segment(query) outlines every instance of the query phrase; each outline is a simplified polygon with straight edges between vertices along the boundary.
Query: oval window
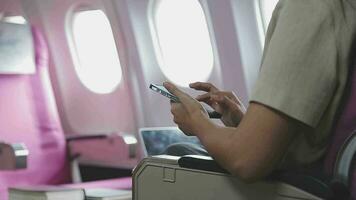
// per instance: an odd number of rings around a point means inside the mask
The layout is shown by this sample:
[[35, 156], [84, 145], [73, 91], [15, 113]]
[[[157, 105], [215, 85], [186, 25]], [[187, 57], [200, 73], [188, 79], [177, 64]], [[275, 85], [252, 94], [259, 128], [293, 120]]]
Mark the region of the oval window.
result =
[[122, 73], [121, 66], [114, 38], [109, 20], [102, 10], [89, 10], [87, 11], [82, 11], [74, 13], [72, 24], [72, 31], [76, 56], [77, 60], [75, 67], [78, 76], [81, 82], [92, 92], [104, 94], [113, 92], [122, 80]]
[[208, 27], [204, 13], [199, 1], [195, 0], [159, 0], [154, 2], [153, 17], [153, 29], [157, 38], [156, 53], [162, 71], [167, 78], [173, 82], [181, 86], [188, 86], [189, 83], [197, 81], [206, 81], [209, 77], [212, 71], [214, 63], [214, 59], [213, 50], [209, 33]]

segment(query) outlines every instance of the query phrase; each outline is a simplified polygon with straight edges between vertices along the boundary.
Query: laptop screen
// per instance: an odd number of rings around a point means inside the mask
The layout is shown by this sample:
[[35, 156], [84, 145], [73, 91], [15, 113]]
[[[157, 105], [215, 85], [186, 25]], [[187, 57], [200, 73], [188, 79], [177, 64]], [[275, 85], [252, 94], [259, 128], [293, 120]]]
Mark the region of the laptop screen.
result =
[[194, 136], [186, 136], [182, 131], [177, 128], [173, 127], [159, 127], [155, 128], [146, 128], [140, 129], [140, 136], [142, 140], [143, 146], [144, 147], [148, 156], [160, 155], [164, 153], [168, 146], [178, 143], [186, 143], [201, 145], [198, 138]]

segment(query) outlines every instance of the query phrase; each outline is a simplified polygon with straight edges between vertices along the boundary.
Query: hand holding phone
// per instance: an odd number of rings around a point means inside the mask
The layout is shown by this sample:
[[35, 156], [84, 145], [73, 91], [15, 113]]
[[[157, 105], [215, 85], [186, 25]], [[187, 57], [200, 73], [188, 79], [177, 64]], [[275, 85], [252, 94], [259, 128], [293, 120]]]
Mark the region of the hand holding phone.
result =
[[[150, 84], [150, 86], [149, 88], [158, 93], [168, 98], [172, 101], [176, 103], [178, 103], [180, 102], [178, 97], [169, 92], [164, 86], [162, 86], [154, 84]], [[216, 112], [216, 111], [210, 109], [205, 106], [204, 107], [207, 111], [210, 118], [217, 118], [215, 119], [221, 118], [221, 114]]]
[[154, 84], [150, 84], [150, 89], [151, 89], [156, 92], [159, 93], [164, 96], [172, 100], [173, 102], [178, 103], [180, 102], [178, 97], [169, 92], [164, 86], [162, 86]]

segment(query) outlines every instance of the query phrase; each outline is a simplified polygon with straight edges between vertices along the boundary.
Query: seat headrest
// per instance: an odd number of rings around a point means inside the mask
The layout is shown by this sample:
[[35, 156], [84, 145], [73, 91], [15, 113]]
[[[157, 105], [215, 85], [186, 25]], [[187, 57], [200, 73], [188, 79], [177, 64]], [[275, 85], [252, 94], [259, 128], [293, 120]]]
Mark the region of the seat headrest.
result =
[[36, 70], [34, 56], [35, 55], [31, 29], [29, 25], [17, 24], [2, 22], [0, 22], [0, 58], [1, 62], [0, 67], [0, 74], [33, 74]]

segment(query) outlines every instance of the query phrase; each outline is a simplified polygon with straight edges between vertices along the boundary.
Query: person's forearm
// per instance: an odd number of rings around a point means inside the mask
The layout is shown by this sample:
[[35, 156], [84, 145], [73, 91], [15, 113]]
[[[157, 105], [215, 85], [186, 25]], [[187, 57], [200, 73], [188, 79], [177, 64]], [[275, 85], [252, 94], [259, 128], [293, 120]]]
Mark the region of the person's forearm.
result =
[[236, 128], [228, 127], [221, 127], [215, 124], [211, 121], [205, 118], [201, 117], [196, 117], [194, 122], [197, 126], [197, 131], [196, 129], [195, 134], [200, 140], [203, 145], [214, 159], [226, 169], [231, 172], [232, 172], [233, 165], [236, 154], [235, 156], [227, 155], [235, 145], [232, 142], [232, 135], [236, 133]]
[[196, 133], [196, 135], [212, 157], [217, 160], [217, 162], [227, 170], [233, 174], [235, 160], [237, 155], [229, 155], [232, 147], [233, 148], [237, 146], [233, 144], [232, 135], [236, 134], [236, 128], [228, 127], [221, 127], [209, 121], [209, 123], [205, 123]]
[[[251, 149], [256, 148], [257, 145], [253, 145], [247, 141], [245, 141], [243, 136], [239, 138], [239, 135], [244, 135], [245, 133], [241, 128], [227, 127], [222, 127], [217, 125], [210, 122], [213, 125], [206, 125], [199, 131], [196, 134], [205, 148], [206, 148], [209, 154], [225, 169], [233, 175], [238, 177], [242, 180], [246, 182], [253, 182], [267, 175], [273, 169], [274, 165], [262, 165], [266, 167], [261, 167], [260, 163], [260, 159], [254, 159], [259, 156], [254, 154], [254, 149], [251, 153]], [[270, 163], [276, 163], [271, 158]]]
[[209, 120], [202, 118], [196, 117], [194, 121], [199, 127], [194, 133], [198, 137], [209, 153], [220, 165], [231, 173], [248, 182], [257, 180], [269, 174], [281, 160], [288, 147], [288, 145], [299, 127], [291, 120], [284, 116], [277, 113], [272, 110], [260, 105], [252, 104], [237, 128], [229, 127], [222, 127], [215, 124]]

